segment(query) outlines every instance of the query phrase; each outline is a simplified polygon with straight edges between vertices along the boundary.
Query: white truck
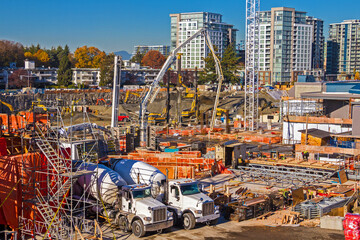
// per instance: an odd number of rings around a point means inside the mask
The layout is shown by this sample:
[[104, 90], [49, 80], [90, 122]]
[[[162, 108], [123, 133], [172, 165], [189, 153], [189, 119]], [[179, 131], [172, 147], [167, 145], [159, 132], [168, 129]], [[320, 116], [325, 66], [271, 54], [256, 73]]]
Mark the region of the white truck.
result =
[[198, 182], [194, 180], [190, 179], [178, 179], [167, 182], [167, 186], [165, 196], [165, 203], [168, 207], [168, 210], [172, 212], [174, 220], [174, 225], [181, 223], [183, 224], [184, 229], [189, 230], [195, 227], [195, 223], [206, 223], [210, 225], [215, 225], [217, 222], [220, 215], [219, 207], [214, 205], [214, 201], [208, 196], [200, 191], [198, 187]]
[[143, 237], [147, 231], [160, 231], [163, 229], [170, 228], [173, 224], [173, 218], [172, 213], [168, 211], [166, 206], [160, 202], [154, 199], [151, 195], [151, 187], [144, 185], [126, 185], [121, 187], [118, 200], [115, 204], [114, 212], [110, 215], [115, 218], [115, 222], [122, 230], [127, 231], [131, 230], [136, 237]]
[[156, 168], [144, 162], [134, 160], [122, 159], [111, 159], [110, 168], [117, 172], [128, 184], [132, 184], [136, 183], [145, 184], [151, 186], [152, 196], [157, 199], [164, 202], [167, 206], [169, 211], [173, 213], [174, 225], [182, 223], [185, 229], [193, 229], [196, 223], [201, 223], [216, 224], [218, 219], [220, 216], [219, 208], [214, 205], [214, 201], [205, 194], [199, 191], [198, 182], [191, 179], [181, 179], [168, 181], [166, 176]]
[[[132, 185], [127, 185], [127, 182], [115, 171], [101, 164], [84, 164], [79, 168], [95, 172], [92, 174], [88, 174], [80, 177], [77, 182], [82, 189], [80, 192], [86, 191], [94, 198], [104, 203], [106, 210], [101, 211], [104, 216], [107, 212], [109, 217], [115, 220], [116, 223], [125, 231], [132, 231], [136, 237], [143, 237], [147, 231], [159, 231], [171, 227], [173, 224], [173, 220], [172, 213], [167, 210], [167, 206], [152, 197], [151, 192], [151, 187], [145, 184], [141, 185], [134, 184]], [[99, 176], [96, 177], [96, 171]]]

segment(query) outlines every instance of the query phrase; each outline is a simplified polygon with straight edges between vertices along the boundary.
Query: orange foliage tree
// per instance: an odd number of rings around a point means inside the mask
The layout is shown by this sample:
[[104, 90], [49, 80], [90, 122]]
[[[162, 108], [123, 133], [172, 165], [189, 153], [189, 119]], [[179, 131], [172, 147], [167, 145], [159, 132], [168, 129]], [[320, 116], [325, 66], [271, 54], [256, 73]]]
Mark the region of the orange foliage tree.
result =
[[24, 55], [26, 58], [37, 60], [40, 62], [45, 63], [49, 62], [50, 59], [48, 53], [41, 49], [39, 49], [36, 53], [32, 54], [30, 53], [32, 52], [25, 52]]
[[80, 68], [99, 68], [106, 55], [105, 52], [101, 51], [98, 48], [94, 47], [90, 47], [85, 46], [77, 48], [74, 54], [75, 60], [76, 60], [75, 67]]
[[153, 50], [149, 50], [142, 59], [142, 63], [144, 66], [148, 66], [155, 69], [160, 69], [165, 62], [166, 59], [165, 58], [159, 51]]

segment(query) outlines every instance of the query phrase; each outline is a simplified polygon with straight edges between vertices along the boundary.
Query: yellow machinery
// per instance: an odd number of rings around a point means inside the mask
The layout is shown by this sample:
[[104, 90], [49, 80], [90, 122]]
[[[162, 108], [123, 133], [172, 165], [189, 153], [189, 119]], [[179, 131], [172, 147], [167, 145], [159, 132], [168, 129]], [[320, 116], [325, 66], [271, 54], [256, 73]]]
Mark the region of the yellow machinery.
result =
[[165, 107], [162, 112], [163, 113], [150, 113], [148, 117], [148, 121], [149, 123], [154, 125], [158, 125], [165, 122], [166, 120], [167, 108]]
[[190, 109], [184, 109], [182, 112], [182, 117], [185, 118], [189, 118], [193, 116], [194, 115], [195, 115], [196, 100], [194, 99], [193, 101]]
[[217, 109], [217, 114], [215, 115], [220, 116], [221, 116], [226, 113], [227, 110], [226, 109], [218, 108]]
[[128, 99], [130, 95], [131, 94], [136, 96], [140, 98], [141, 97], [140, 94], [137, 93], [132, 91], [127, 91], [126, 94], [124, 101], [124, 103], [127, 103]]
[[15, 111], [14, 110], [12, 105], [3, 101], [0, 100], [0, 104], [1, 103], [7, 107], [8, 107], [11, 112]]
[[182, 77], [180, 75], [179, 77], [179, 82], [185, 89], [185, 94], [184, 98], [194, 98], [195, 94], [194, 93], [190, 93], [191, 89], [186, 86], [182, 81]]
[[42, 104], [41, 103], [41, 99], [38, 98], [37, 101], [33, 101], [32, 104], [32, 105], [29, 111], [32, 111], [35, 105], [36, 106], [41, 108], [45, 111], [47, 111], [47, 108]]

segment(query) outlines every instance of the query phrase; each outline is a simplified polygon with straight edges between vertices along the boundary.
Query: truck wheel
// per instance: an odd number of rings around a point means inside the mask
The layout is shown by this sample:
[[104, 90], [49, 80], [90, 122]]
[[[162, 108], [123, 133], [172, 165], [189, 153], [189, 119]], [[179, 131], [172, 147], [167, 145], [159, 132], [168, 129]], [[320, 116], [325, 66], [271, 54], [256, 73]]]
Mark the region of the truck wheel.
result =
[[195, 226], [195, 218], [193, 214], [191, 213], [185, 213], [183, 216], [183, 223], [184, 229], [189, 230], [194, 228]]
[[141, 220], [135, 220], [132, 224], [132, 232], [136, 237], [140, 237], [139, 238], [144, 236], [145, 234], [144, 226]]
[[218, 222], [218, 218], [215, 219], [210, 221], [210, 225], [216, 225]]
[[126, 217], [125, 216], [121, 216], [119, 219], [119, 220], [118, 224], [120, 229], [125, 232], [128, 232], [128, 222]]
[[179, 226], [180, 225], [178, 216], [176, 212], [177, 211], [171, 211], [173, 214], [173, 226]]

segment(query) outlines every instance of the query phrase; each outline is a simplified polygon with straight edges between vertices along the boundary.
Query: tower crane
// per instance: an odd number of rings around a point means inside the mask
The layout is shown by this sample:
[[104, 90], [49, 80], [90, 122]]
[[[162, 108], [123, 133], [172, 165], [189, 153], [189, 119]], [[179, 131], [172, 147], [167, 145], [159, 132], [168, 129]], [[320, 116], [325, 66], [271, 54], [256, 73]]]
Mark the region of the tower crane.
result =
[[246, 0], [246, 45], [245, 78], [245, 97], [244, 120], [244, 128], [252, 131], [257, 129], [258, 107], [258, 77], [259, 55], [259, 22], [260, 0]]

